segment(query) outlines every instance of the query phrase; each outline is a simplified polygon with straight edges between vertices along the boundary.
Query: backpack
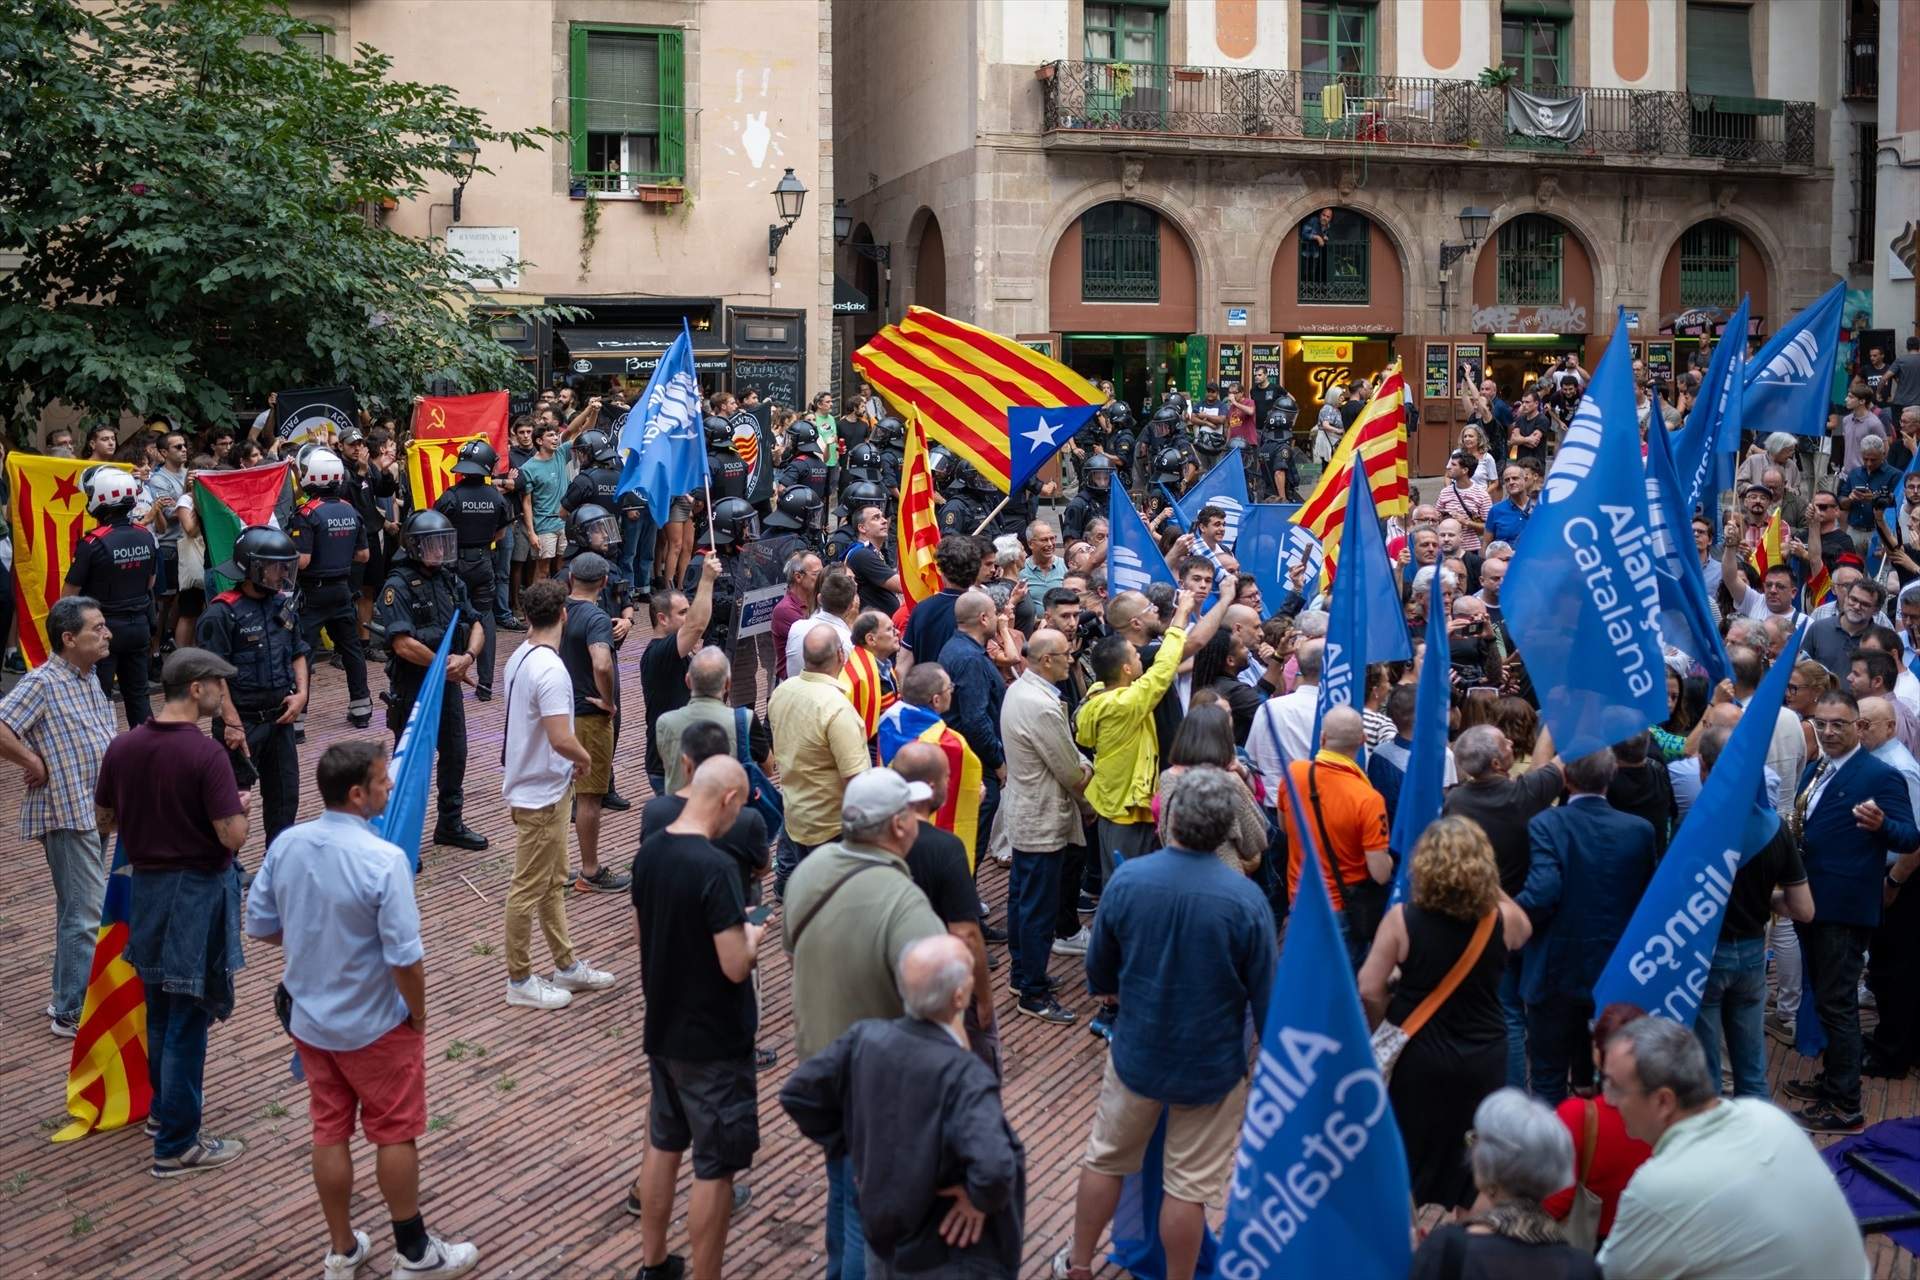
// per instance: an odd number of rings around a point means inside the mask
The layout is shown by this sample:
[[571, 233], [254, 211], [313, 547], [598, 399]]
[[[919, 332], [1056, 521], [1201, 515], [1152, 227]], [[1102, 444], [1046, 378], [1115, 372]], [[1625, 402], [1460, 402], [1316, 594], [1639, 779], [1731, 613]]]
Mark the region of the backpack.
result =
[[736, 756], [746, 773], [749, 784], [747, 805], [762, 816], [770, 838], [778, 839], [784, 826], [784, 800], [780, 791], [751, 758], [750, 743], [751, 712], [747, 707], [735, 708], [736, 742]]

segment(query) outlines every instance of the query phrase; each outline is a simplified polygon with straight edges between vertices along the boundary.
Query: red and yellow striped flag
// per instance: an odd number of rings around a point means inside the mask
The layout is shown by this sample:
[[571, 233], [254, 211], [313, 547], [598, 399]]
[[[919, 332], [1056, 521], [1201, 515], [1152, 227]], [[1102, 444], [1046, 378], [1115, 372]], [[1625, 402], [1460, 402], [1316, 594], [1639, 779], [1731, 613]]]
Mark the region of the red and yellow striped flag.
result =
[[12, 500], [10, 521], [14, 558], [14, 591], [21, 654], [28, 667], [36, 667], [46, 660], [49, 652], [44, 626], [48, 611], [59, 598], [83, 528], [91, 523], [79, 482], [81, 475], [93, 465], [114, 465], [12, 452], [6, 458], [6, 473]]
[[1830, 598], [1834, 598], [1834, 588], [1832, 580], [1823, 560], [1816, 558], [1805, 587], [1806, 609], [1810, 611], [1827, 602]]
[[144, 988], [139, 976], [123, 956], [129, 928], [131, 873], [123, 850], [117, 840], [81, 1016], [71, 1055], [67, 1084], [67, 1107], [73, 1121], [52, 1136], [53, 1142], [71, 1141], [98, 1130], [110, 1130], [141, 1122], [149, 1113], [152, 1097], [149, 1073]]
[[1379, 389], [1345, 434], [1314, 489], [1293, 522], [1313, 535], [1323, 545], [1329, 571], [1336, 562], [1354, 461], [1359, 458], [1379, 516], [1403, 515], [1409, 510], [1409, 465], [1403, 377], [1398, 362], [1385, 373]]
[[871, 741], [877, 733], [880, 719], [897, 701], [897, 695], [889, 673], [883, 671], [871, 651], [862, 646], [855, 646], [839, 676], [839, 683], [862, 721], [866, 736]]
[[1775, 565], [1784, 565], [1788, 562], [1784, 551], [1785, 535], [1784, 525], [1780, 512], [1776, 509], [1764, 530], [1762, 537], [1748, 557], [1748, 562], [1763, 581], [1768, 570]]
[[943, 582], [935, 565], [934, 552], [940, 537], [936, 511], [932, 500], [933, 482], [927, 459], [927, 445], [917, 412], [908, 410], [901, 475], [899, 511], [893, 528], [903, 593], [909, 604], [931, 597], [940, 590]]
[[888, 400], [903, 412], [918, 411], [928, 438], [946, 446], [1004, 491], [1009, 489], [1011, 467], [1008, 410], [1011, 406], [1050, 408], [1103, 403], [1104, 397], [1092, 384], [1067, 367], [1025, 345], [921, 307], [910, 307], [904, 322], [884, 328], [851, 357], [855, 368]]
[[948, 760], [948, 781], [946, 797], [933, 819], [936, 826], [957, 836], [966, 847], [970, 871], [974, 864], [983, 776], [980, 760], [960, 734], [949, 727], [934, 710], [898, 701], [882, 715], [876, 744], [881, 765], [886, 766], [905, 742], [922, 741], [939, 747]]
[[487, 438], [483, 432], [456, 439], [414, 440], [407, 445], [407, 468], [414, 511], [430, 510], [442, 492], [455, 482], [452, 468], [457, 461], [459, 448], [471, 440], [483, 440]]

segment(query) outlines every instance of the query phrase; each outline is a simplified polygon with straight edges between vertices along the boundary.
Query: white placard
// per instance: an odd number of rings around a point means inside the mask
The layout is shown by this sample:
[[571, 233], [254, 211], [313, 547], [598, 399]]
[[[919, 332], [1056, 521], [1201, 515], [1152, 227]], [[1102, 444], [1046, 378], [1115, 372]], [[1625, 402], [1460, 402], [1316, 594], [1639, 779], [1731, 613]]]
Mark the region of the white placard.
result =
[[520, 280], [516, 265], [520, 259], [520, 231], [518, 227], [469, 226], [456, 224], [446, 230], [446, 245], [449, 251], [460, 255], [466, 268], [468, 282], [480, 288], [513, 289], [519, 288]]

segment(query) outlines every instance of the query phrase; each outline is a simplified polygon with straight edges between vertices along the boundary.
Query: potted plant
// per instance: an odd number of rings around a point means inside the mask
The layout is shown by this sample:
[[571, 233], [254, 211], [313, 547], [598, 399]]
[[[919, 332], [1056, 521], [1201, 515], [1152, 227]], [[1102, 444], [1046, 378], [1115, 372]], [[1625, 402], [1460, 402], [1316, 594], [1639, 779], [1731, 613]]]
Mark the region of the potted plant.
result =
[[1034, 73], [1037, 80], [1044, 82], [1054, 79], [1057, 69], [1057, 65], [1053, 63], [1045, 63], [1036, 67]]
[[1505, 88], [1517, 79], [1517, 71], [1511, 67], [1502, 65], [1483, 68], [1478, 77], [1479, 85], [1486, 88]]

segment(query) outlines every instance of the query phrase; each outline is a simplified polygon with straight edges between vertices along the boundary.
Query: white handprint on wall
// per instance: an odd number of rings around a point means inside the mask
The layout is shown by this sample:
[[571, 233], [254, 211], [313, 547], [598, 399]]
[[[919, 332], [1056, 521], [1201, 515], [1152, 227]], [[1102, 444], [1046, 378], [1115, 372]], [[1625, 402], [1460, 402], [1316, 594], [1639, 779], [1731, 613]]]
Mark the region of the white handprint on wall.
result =
[[767, 126], [768, 111], [755, 113], [748, 113], [741, 139], [749, 161], [755, 169], [761, 168], [765, 162], [772, 135]]

